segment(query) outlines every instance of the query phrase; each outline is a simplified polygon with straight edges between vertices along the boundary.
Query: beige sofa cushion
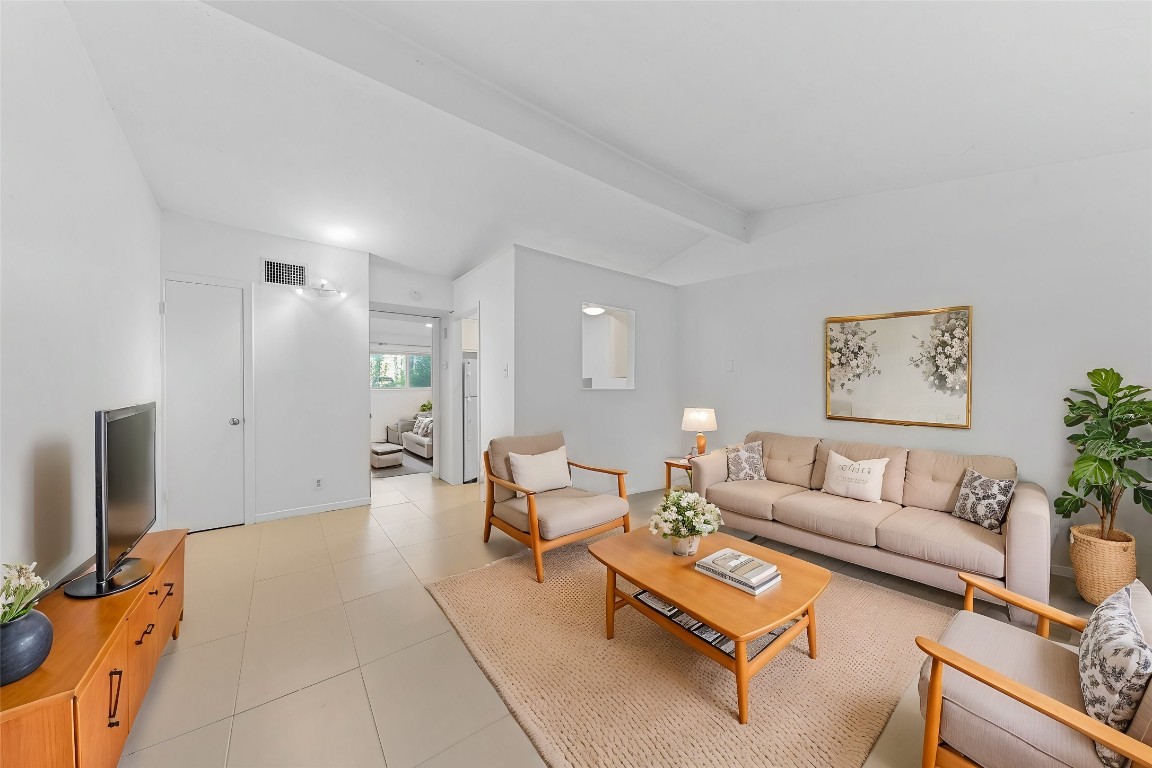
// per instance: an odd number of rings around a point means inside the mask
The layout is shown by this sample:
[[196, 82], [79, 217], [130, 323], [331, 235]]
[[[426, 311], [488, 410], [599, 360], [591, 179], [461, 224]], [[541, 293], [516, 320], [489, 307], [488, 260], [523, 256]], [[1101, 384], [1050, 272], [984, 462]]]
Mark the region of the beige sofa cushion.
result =
[[[624, 516], [629, 510], [628, 501], [617, 496], [599, 494], [572, 487], [568, 487], [535, 494], [536, 506], [541, 538], [549, 540], [587, 529]], [[530, 530], [526, 496], [511, 499], [494, 505], [494, 515], [527, 534]]]
[[899, 504], [883, 501], [876, 503], [844, 498], [819, 491], [808, 490], [781, 498], [772, 507], [773, 519], [791, 526], [852, 543], [868, 546], [877, 546], [876, 528], [885, 519], [900, 510]]
[[[565, 445], [563, 433], [556, 432], [537, 436], [512, 436], [493, 439], [489, 445], [489, 458], [493, 474], [500, 479], [513, 482], [513, 476], [508, 454], [512, 453], [533, 455], [555, 450]], [[494, 485], [493, 499], [498, 502], [514, 497], [514, 493], [498, 485]]]
[[920, 449], [913, 449], [908, 452], [907, 467], [903, 491], [903, 504], [951, 513], [954, 509], [966, 469], [970, 467], [984, 476], [1000, 480], [1017, 479], [1017, 469], [1014, 460], [1005, 457], [978, 455], [964, 455]]
[[[945, 667], [943, 674], [944, 699], [941, 723], [942, 740], [986, 768], [1018, 768], [1022, 766], [1067, 766], [1071, 768], [1101, 768], [1091, 739], [953, 669]], [[1076, 651], [1019, 628], [973, 612], [959, 612], [938, 642], [1025, 685], [1083, 712]], [[919, 683], [921, 709], [924, 713], [931, 664], [929, 659], [922, 668]]]
[[808, 487], [819, 439], [812, 437], [798, 437], [769, 432], [750, 432], [744, 442], [759, 441], [763, 443], [763, 455], [766, 479], [777, 482]]
[[887, 458], [890, 460], [885, 468], [881, 496], [882, 500], [899, 504], [903, 503], [903, 490], [908, 450], [902, 447], [831, 440], [821, 440], [818, 445], [809, 487], [815, 489], [820, 489], [824, 485], [829, 452], [833, 451], [853, 461]]
[[958, 570], [1001, 579], [1005, 577], [1005, 536], [941, 511], [905, 506], [879, 524], [876, 534], [877, 547], [892, 552], [953, 567]]
[[789, 495], [806, 491], [804, 487], [765, 480], [726, 481], [707, 488], [705, 495], [707, 500], [724, 510], [728, 510], [745, 515], [766, 520], [773, 520], [772, 513], [773, 504], [779, 499]]

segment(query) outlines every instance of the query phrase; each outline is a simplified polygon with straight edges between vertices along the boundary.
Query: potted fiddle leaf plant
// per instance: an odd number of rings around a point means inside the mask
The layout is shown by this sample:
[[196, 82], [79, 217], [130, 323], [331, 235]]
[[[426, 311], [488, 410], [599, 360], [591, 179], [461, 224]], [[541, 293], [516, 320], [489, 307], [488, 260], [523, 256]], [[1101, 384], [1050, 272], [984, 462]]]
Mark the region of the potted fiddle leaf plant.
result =
[[1068, 480], [1069, 487], [1055, 501], [1055, 511], [1067, 519], [1087, 506], [1099, 514], [1100, 524], [1072, 525], [1070, 551], [1078, 592], [1090, 603], [1097, 604], [1136, 579], [1135, 539], [1131, 534], [1115, 528], [1116, 515], [1129, 491], [1135, 504], [1152, 514], [1152, 482], [1130, 464], [1152, 458], [1152, 401], [1145, 397], [1151, 390], [1147, 387], [1123, 383], [1123, 377], [1114, 370], [1100, 368], [1087, 373], [1092, 390], [1071, 389], [1080, 399], [1064, 398], [1068, 411], [1063, 420], [1066, 426], [1083, 428], [1067, 438], [1078, 454]]

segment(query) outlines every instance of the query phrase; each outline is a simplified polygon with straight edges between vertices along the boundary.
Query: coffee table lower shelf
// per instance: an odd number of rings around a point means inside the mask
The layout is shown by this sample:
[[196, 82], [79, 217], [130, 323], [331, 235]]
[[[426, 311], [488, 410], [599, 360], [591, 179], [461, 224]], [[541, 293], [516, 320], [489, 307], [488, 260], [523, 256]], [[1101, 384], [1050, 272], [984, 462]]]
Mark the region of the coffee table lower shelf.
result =
[[[795, 619], [795, 623], [750, 660], [747, 655], [748, 643], [769, 632], [772, 628], [753, 636], [741, 638], [731, 637], [735, 644], [734, 658], [617, 586], [617, 571], [608, 566], [606, 592], [606, 637], [610, 640], [614, 638], [614, 617], [616, 611], [626, 606], [632, 607], [694, 650], [710, 658], [734, 673], [736, 678], [739, 722], [746, 725], [749, 721], [749, 686], [751, 678], [802, 633], [807, 632], [810, 659], [817, 659], [816, 623], [814, 601], [792, 616], [786, 616], [778, 623], [783, 624]], [[691, 611], [681, 605], [676, 606], [698, 620]], [[667, 599], [662, 595], [652, 592], [663, 599]]]

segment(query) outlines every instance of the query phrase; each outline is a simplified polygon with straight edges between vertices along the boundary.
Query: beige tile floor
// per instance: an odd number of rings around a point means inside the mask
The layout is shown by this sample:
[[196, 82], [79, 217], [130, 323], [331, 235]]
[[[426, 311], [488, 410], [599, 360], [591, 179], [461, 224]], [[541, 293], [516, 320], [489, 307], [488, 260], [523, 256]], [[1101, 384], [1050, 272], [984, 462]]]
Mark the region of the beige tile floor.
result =
[[[483, 510], [476, 485], [450, 486], [423, 474], [372, 480], [372, 506], [195, 534], [188, 538], [185, 617], [181, 637], [167, 646], [120, 763], [123, 768], [355, 768], [362, 766], [421, 768], [543, 766], [542, 760], [422, 585], [522, 551], [521, 546], [495, 530], [488, 545], [481, 541]], [[957, 596], [801, 550], [769, 544], [835, 570], [958, 608]], [[901, 750], [902, 738], [882, 739], [868, 767], [917, 765], [916, 751]], [[1069, 579], [1053, 579], [1053, 604], [1083, 614]], [[630, 496], [635, 524], [642, 525], [661, 495], [657, 491]], [[915, 733], [915, 723], [904, 723], [903, 729]]]

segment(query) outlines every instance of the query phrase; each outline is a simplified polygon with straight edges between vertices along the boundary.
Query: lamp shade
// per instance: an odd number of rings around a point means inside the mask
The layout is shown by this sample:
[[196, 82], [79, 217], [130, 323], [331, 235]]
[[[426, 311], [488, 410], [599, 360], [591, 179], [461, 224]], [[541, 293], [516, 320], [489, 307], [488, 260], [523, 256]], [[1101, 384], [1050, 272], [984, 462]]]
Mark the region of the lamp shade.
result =
[[682, 423], [682, 430], [687, 431], [704, 432], [717, 430], [717, 424], [714, 409], [710, 408], [685, 408]]

